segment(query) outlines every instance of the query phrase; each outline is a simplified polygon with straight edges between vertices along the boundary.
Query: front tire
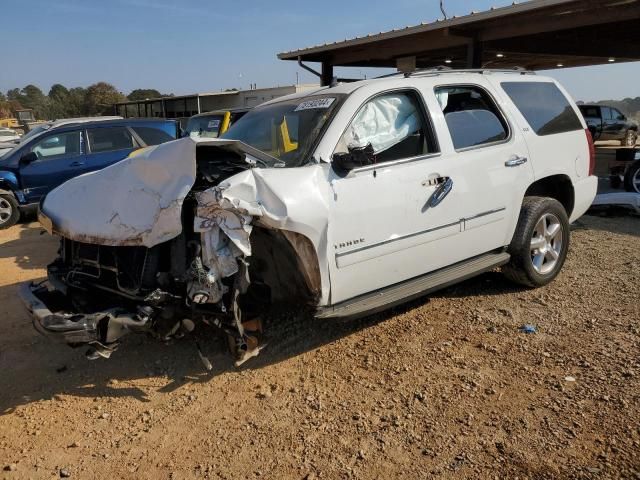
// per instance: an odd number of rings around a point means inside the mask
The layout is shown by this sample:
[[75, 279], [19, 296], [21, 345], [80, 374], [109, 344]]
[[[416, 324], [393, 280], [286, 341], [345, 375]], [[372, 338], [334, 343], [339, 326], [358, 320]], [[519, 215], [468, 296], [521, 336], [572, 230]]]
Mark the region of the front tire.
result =
[[557, 200], [546, 197], [525, 197], [514, 236], [508, 250], [511, 256], [510, 262], [503, 267], [503, 272], [507, 278], [517, 283], [530, 287], [540, 287], [546, 285], [555, 279], [564, 264], [569, 246], [570, 236], [568, 216], [564, 208]]
[[631, 147], [635, 147], [637, 140], [638, 134], [639, 133], [633, 130], [628, 130], [625, 137], [626, 138], [621, 141], [621, 145], [624, 146]]
[[631, 192], [640, 193], [640, 161], [633, 162], [625, 174], [624, 181], [625, 191]]
[[0, 194], [0, 229], [5, 229], [10, 227], [16, 224], [20, 218], [20, 214], [18, 204], [16, 200], [12, 195], [8, 194]]

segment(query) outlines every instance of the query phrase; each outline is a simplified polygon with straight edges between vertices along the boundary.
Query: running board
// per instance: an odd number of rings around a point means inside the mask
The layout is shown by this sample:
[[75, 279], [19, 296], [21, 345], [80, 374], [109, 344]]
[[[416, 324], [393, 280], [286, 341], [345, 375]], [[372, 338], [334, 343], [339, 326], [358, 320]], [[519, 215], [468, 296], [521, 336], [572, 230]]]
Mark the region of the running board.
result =
[[505, 252], [491, 252], [473, 258], [407, 281], [367, 294], [355, 298], [330, 307], [321, 308], [315, 313], [317, 318], [347, 317], [352, 318], [372, 314], [389, 308], [465, 280], [477, 275], [491, 270], [509, 262], [511, 256]]

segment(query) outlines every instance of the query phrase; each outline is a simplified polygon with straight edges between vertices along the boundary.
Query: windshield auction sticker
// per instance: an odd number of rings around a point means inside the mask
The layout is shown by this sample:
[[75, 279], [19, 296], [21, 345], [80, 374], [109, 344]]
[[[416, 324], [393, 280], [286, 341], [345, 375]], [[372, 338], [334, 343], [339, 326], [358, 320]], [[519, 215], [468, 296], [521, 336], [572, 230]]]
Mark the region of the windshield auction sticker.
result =
[[314, 109], [325, 109], [329, 108], [336, 99], [334, 98], [319, 98], [321, 99], [310, 100], [303, 102], [296, 107], [295, 112], [300, 111]]

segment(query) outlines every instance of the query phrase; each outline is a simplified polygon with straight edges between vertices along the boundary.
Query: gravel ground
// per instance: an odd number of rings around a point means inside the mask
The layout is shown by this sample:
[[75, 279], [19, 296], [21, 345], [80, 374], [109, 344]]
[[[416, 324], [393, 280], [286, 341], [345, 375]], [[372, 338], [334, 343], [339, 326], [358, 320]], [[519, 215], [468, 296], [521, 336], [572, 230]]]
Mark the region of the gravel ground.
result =
[[[354, 322], [318, 321], [292, 311], [273, 316], [268, 325], [270, 342], [265, 352], [239, 370], [233, 367], [222, 340], [206, 330], [199, 334], [215, 370], [206, 373], [189, 338], [167, 345], [130, 335], [110, 360], [86, 361], [82, 351], [54, 344], [34, 332], [15, 292], [19, 282], [43, 277], [45, 264], [54, 256], [58, 244], [33, 224], [0, 231], [0, 478], [226, 478], [323, 479], [348, 478], [640, 478], [640, 218], [585, 216], [574, 226], [571, 250], [564, 271], [552, 285], [538, 290], [524, 290], [507, 283], [498, 272], [489, 273], [389, 312]], [[537, 334], [520, 333], [522, 324], [536, 325]]]

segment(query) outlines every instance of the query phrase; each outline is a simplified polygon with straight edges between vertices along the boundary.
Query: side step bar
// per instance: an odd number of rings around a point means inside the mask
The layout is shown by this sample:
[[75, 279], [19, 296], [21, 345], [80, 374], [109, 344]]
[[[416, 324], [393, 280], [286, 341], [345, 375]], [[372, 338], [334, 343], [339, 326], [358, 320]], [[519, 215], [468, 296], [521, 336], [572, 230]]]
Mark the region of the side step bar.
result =
[[316, 313], [316, 318], [355, 318], [379, 312], [410, 300], [449, 286], [508, 263], [511, 256], [505, 252], [490, 252], [407, 281], [387, 287], [372, 293], [366, 294], [330, 307], [321, 308]]

